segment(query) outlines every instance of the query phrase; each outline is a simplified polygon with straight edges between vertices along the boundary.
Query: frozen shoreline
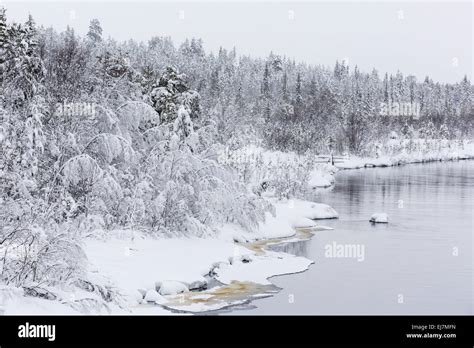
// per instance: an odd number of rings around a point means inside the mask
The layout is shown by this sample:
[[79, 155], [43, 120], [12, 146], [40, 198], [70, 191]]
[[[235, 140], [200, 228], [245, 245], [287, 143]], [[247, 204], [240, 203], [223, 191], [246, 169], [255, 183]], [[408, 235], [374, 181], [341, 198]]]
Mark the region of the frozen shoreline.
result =
[[[275, 202], [276, 216], [268, 215], [265, 223], [261, 225], [256, 233], [249, 233], [230, 225], [224, 226], [218, 235], [212, 238], [178, 238], [154, 239], [136, 231], [109, 231], [106, 239], [89, 239], [84, 243], [89, 262], [87, 281], [97, 289], [107, 289], [119, 295], [115, 300], [106, 302], [97, 292], [78, 289], [72, 292], [49, 289], [56, 296], [55, 300], [24, 296], [21, 289], [11, 287], [0, 289], [0, 310], [5, 314], [169, 314], [173, 311], [184, 312], [206, 312], [244, 303], [256, 298], [267, 296], [278, 289], [268, 279], [277, 275], [297, 273], [307, 270], [314, 261], [285, 253], [266, 250], [265, 245], [302, 240], [309, 237], [319, 226], [312, 218], [332, 213], [331, 208], [327, 206], [299, 200], [292, 200], [285, 202]], [[78, 307], [75, 302], [91, 302], [90, 307]], [[159, 294], [166, 287], [166, 294]]]
[[419, 151], [408, 154], [404, 151], [392, 156], [386, 155], [382, 155], [377, 158], [363, 157], [352, 157], [348, 160], [334, 165], [339, 169], [356, 169], [378, 167], [388, 167], [408, 164], [425, 163], [441, 161], [450, 161], [474, 159], [474, 143], [464, 141], [462, 148], [455, 147], [447, 141], [440, 140], [440, 149], [428, 151]]
[[[285, 202], [275, 202], [276, 216], [268, 215], [266, 221], [255, 234], [244, 232], [232, 226], [223, 226], [219, 235], [214, 238], [185, 238], [163, 239], [136, 238], [114, 239], [107, 241], [108, 254], [105, 258], [102, 241], [90, 241], [86, 247], [91, 263], [95, 265], [99, 273], [106, 275], [125, 293], [132, 314], [159, 314], [168, 313], [167, 309], [183, 312], [206, 312], [244, 303], [252, 299], [268, 295], [277, 290], [268, 278], [278, 275], [296, 273], [307, 270], [314, 261], [284, 253], [265, 250], [266, 245], [300, 240], [310, 236], [310, 230], [318, 230], [318, 225], [311, 219], [322, 215], [327, 216], [331, 211], [328, 206], [297, 200]], [[126, 258], [121, 254], [129, 248], [133, 251]], [[214, 281], [218, 281], [217, 285], [209, 286]]]

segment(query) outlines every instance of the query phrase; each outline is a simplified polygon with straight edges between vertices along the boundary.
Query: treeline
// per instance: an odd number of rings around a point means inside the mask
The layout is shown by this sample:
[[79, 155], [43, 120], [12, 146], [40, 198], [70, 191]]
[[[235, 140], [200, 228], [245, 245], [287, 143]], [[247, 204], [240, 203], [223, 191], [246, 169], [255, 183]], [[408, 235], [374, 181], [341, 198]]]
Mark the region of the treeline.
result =
[[[400, 71], [394, 76], [386, 74], [381, 76], [376, 70], [366, 73], [336, 61], [334, 68], [307, 65], [271, 53], [266, 59], [238, 56], [235, 49], [229, 50], [221, 48], [216, 55], [204, 51], [202, 39], [187, 40], [177, 48], [168, 37], [154, 37], [146, 43], [138, 43], [132, 40], [122, 43], [102, 39], [102, 30], [98, 21], [93, 20], [86, 40], [79, 39], [71, 28], [59, 35], [51, 29], [41, 30], [39, 41], [41, 58], [46, 64], [55, 75], [46, 79], [51, 83], [46, 87], [60, 101], [65, 99], [88, 100], [93, 89], [110, 80], [126, 77], [139, 85], [138, 96], [145, 96], [145, 102], [150, 103], [149, 94], [160, 74], [170, 65], [186, 75], [186, 80], [190, 87], [199, 93], [202, 121], [211, 120], [216, 123], [221, 143], [236, 147], [251, 142], [261, 142], [268, 148], [284, 150], [328, 152], [328, 145], [333, 151], [357, 154], [371, 152], [374, 141], [383, 141], [391, 131], [406, 135], [428, 137], [471, 138], [474, 127], [473, 89], [467, 77], [455, 84], [441, 84], [427, 77], [421, 83], [413, 76], [404, 76]], [[92, 71], [87, 67], [98, 57], [101, 65], [100, 71]], [[85, 88], [91, 72], [95, 73], [98, 84]], [[403, 114], [402, 107], [408, 104], [419, 113]], [[383, 112], [383, 106], [390, 108], [396, 106], [400, 114]], [[90, 42], [94, 42], [101, 55], [92, 52]], [[121, 91], [128, 99], [132, 96]]]
[[[205, 53], [202, 41], [197, 39], [187, 40], [176, 49], [170, 38], [155, 37], [146, 44], [131, 41], [117, 46], [117, 54], [129, 57], [130, 63], [145, 79], [145, 88], [150, 85], [165, 67], [171, 65], [186, 73], [189, 83], [201, 96], [204, 117], [214, 120], [217, 124], [222, 142], [232, 146], [238, 146], [252, 142], [262, 142], [265, 147], [281, 150], [328, 152], [328, 145], [331, 151], [354, 153], [371, 152], [374, 141], [384, 141], [392, 131], [408, 136], [462, 138], [472, 137], [474, 126], [473, 89], [467, 77], [455, 84], [443, 84], [435, 82], [427, 76], [423, 82], [418, 82], [414, 76], [404, 76], [399, 72], [394, 76], [386, 74], [382, 76], [375, 70], [369, 73], [361, 72], [356, 66], [352, 70], [343, 63], [336, 62], [334, 68], [312, 66], [272, 54], [263, 59], [237, 55], [236, 50], [220, 49], [217, 55]], [[412, 114], [403, 114], [403, 107], [409, 103]], [[400, 113], [393, 112], [396, 106]]]
[[[354, 153], [371, 152], [374, 141], [383, 141], [391, 131], [406, 135], [425, 137], [467, 138], [472, 136], [474, 125], [473, 88], [467, 77], [455, 84], [438, 83], [427, 77], [421, 83], [413, 76], [404, 76], [400, 71], [394, 76], [385, 74], [381, 77], [375, 69], [369, 73], [361, 72], [356, 66], [351, 70], [347, 64], [336, 62], [334, 68], [307, 65], [273, 54], [263, 59], [237, 55], [236, 49], [228, 50], [221, 48], [217, 54], [206, 54], [201, 39], [187, 40], [176, 48], [170, 38], [155, 37], [147, 43], [126, 42], [109, 48], [111, 54], [126, 60], [142, 78], [145, 90], [149, 89], [161, 71], [168, 66], [174, 66], [186, 75], [189, 83], [201, 96], [203, 117], [216, 121], [222, 142], [233, 146], [262, 141], [265, 146], [273, 149], [286, 150], [327, 152], [329, 143], [334, 151]], [[383, 112], [383, 107], [399, 107], [399, 114]], [[404, 114], [402, 108], [407, 104], [418, 113]]]

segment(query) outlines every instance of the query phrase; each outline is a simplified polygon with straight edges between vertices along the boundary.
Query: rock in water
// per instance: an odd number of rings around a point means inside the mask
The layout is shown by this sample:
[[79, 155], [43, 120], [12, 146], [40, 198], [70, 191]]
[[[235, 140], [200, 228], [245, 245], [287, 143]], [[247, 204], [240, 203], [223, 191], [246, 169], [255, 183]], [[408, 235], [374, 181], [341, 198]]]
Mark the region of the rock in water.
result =
[[388, 223], [388, 215], [385, 213], [375, 213], [371, 216], [370, 221], [370, 222], [375, 223]]
[[337, 219], [339, 216], [337, 212], [330, 206], [325, 204], [319, 203], [311, 203], [309, 207], [309, 212], [304, 216], [310, 219], [316, 220], [321, 219]]

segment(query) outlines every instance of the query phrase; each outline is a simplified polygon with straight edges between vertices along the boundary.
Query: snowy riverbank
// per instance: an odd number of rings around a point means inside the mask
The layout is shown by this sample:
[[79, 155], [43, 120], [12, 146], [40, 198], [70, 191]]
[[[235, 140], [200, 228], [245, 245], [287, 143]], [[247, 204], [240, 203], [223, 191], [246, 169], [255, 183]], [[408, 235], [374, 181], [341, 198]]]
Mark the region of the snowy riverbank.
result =
[[277, 243], [309, 237], [303, 233], [297, 233], [298, 229], [310, 230], [319, 228], [313, 218], [324, 217], [337, 217], [337, 213], [325, 205], [295, 200], [297, 201], [275, 202], [276, 216], [268, 215], [265, 223], [261, 225], [254, 235], [229, 225], [222, 228], [219, 234], [213, 238], [194, 238], [150, 239], [136, 233], [110, 239], [105, 242], [107, 246], [104, 251], [104, 241], [92, 240], [88, 242], [86, 248], [91, 264], [95, 266], [98, 273], [105, 275], [124, 293], [130, 309], [132, 313], [142, 313], [157, 314], [167, 312], [162, 306], [175, 310], [194, 312], [214, 310], [245, 302], [252, 298], [266, 295], [276, 290], [268, 280], [272, 276], [305, 271], [313, 261], [285, 253], [268, 251], [263, 248], [255, 248], [255, 243]]
[[[467, 141], [434, 140], [430, 141], [422, 140], [418, 139], [410, 145], [408, 141], [397, 142], [393, 141], [386, 146], [391, 150], [377, 157], [358, 157], [354, 156], [345, 161], [336, 164], [337, 169], [355, 169], [371, 167], [386, 167], [393, 166], [416, 163], [421, 163], [437, 161], [448, 161], [457, 160], [474, 159], [474, 143]], [[408, 151], [405, 149], [411, 145], [418, 150]]]
[[310, 154], [299, 155], [294, 152], [286, 152], [266, 150], [258, 146], [250, 145], [237, 150], [229, 151], [223, 157], [223, 162], [232, 166], [239, 171], [242, 177], [252, 185], [258, 185], [264, 182], [272, 183], [282, 191], [288, 192], [292, 190], [296, 192], [295, 186], [302, 188], [327, 188], [333, 186], [335, 182], [335, 175], [338, 170], [377, 167], [386, 167], [406, 164], [439, 161], [474, 159], [474, 142], [466, 140], [426, 139], [390, 139], [386, 143], [374, 146], [374, 156], [345, 156], [341, 159], [335, 160], [334, 166], [323, 161], [330, 161], [330, 156], [322, 157]]
[[[100, 313], [121, 314], [169, 314], [171, 309], [179, 311], [194, 312], [214, 310], [246, 302], [254, 298], [268, 295], [278, 290], [267, 279], [273, 276], [301, 272], [307, 269], [313, 261], [308, 259], [280, 252], [267, 251], [265, 245], [299, 240], [311, 237], [311, 232], [321, 228], [313, 219], [337, 217], [337, 212], [325, 205], [297, 200], [274, 201], [276, 212], [275, 217], [268, 213], [266, 221], [252, 234], [230, 225], [223, 226], [219, 234], [211, 238], [177, 238], [157, 239], [151, 238], [137, 231], [110, 231], [104, 239], [89, 238], [85, 243], [85, 251], [88, 257], [87, 283], [91, 286], [71, 292], [49, 289], [54, 298], [23, 297], [20, 289], [6, 288], [0, 290], [2, 297], [1, 307], [4, 314], [72, 314], [76, 313], [93, 314]], [[115, 295], [103, 296], [97, 288]], [[78, 302], [88, 304], [79, 307]]]

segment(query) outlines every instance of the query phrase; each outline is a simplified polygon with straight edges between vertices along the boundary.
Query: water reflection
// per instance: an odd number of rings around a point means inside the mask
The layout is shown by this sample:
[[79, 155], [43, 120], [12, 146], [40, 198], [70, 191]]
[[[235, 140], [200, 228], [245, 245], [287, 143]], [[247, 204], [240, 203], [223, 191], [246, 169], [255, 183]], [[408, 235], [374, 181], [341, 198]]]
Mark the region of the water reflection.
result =
[[[460, 161], [409, 165], [397, 167], [340, 171], [336, 177], [336, 186], [331, 190], [313, 190], [307, 194], [306, 199], [331, 205], [340, 213], [340, 219], [324, 221], [324, 225], [334, 227], [334, 231], [318, 231], [311, 240], [280, 246], [278, 250], [309, 258], [316, 261], [306, 273], [271, 278], [273, 282], [283, 290], [274, 297], [253, 302], [258, 308], [240, 311], [236, 314], [472, 314], [473, 290], [473, 276], [472, 239], [474, 215], [474, 161]], [[335, 242], [341, 244], [365, 245], [365, 258], [363, 262], [348, 258], [329, 258], [324, 256], [324, 246]], [[374, 212], [387, 212], [390, 224], [371, 224], [368, 220]], [[294, 296], [294, 303], [288, 304], [288, 295]], [[400, 294], [403, 298], [402, 304], [398, 301]]]
[[283, 252], [298, 256], [308, 257], [308, 246], [310, 242], [310, 240], [302, 240], [304, 241], [293, 242], [285, 244], [276, 245], [272, 245], [268, 246], [268, 249], [274, 251]]

